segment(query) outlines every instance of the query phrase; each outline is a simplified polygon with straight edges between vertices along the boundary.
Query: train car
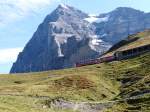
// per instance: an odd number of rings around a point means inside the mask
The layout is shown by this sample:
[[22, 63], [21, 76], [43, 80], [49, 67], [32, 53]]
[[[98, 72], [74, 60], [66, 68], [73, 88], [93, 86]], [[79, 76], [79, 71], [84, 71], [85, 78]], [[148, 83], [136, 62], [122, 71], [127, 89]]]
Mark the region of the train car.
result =
[[110, 56], [101, 58], [97, 59], [99, 58], [95, 59], [91, 59], [79, 62], [78, 61], [75, 65], [76, 67], [80, 67], [84, 66], [97, 64], [105, 62], [109, 62], [115, 60], [115, 57], [113, 56]]
[[101, 62], [110, 62], [115, 60], [116, 59], [114, 55], [110, 56], [108, 56], [106, 57], [100, 58]]
[[78, 67], [89, 65], [97, 64], [101, 62], [100, 61], [99, 59], [90, 59], [88, 60], [87, 60], [79, 62], [76, 63], [75, 66]]

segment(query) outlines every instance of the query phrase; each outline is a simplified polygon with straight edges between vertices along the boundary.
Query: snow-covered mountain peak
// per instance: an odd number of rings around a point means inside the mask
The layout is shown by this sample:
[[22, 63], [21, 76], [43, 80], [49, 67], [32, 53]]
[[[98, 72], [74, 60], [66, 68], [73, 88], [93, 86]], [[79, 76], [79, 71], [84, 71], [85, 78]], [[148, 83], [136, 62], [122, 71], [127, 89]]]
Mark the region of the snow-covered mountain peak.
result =
[[69, 9], [69, 7], [65, 4], [62, 3], [58, 6], [65, 9]]

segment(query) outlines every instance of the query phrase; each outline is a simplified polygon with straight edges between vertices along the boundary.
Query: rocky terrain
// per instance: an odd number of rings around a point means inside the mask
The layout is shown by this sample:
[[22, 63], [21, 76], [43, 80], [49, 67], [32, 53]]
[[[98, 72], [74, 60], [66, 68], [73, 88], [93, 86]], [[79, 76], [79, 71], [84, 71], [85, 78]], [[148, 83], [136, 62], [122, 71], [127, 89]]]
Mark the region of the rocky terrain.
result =
[[49, 70], [59, 69], [73, 67], [75, 63], [81, 60], [89, 59], [98, 57], [104, 53], [109, 50], [109, 48], [126, 37], [127, 35], [136, 33], [144, 30], [150, 28], [150, 13], [145, 13], [141, 11], [130, 8], [122, 7], [116, 9], [108, 13], [97, 15], [99, 16], [89, 15], [73, 7], [61, 4], [50, 14], [46, 17], [42, 23], [41, 23], [31, 39], [27, 44], [22, 52], [18, 55], [18, 59], [13, 65], [11, 69], [10, 73], [14, 73], [35, 72]]

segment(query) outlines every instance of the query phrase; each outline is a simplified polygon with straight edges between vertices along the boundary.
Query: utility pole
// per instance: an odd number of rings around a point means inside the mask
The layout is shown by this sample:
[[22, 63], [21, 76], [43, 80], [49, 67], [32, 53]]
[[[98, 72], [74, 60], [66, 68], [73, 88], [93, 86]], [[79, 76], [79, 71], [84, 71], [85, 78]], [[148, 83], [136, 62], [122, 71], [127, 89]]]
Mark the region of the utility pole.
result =
[[147, 29], [146, 28], [145, 18], [144, 16], [143, 23], [144, 21], [143, 26], [144, 29], [143, 30]]
[[32, 63], [31, 65], [30, 63], [29, 68], [30, 73], [32, 70], [31, 71], [32, 67]]
[[132, 34], [131, 33], [130, 29], [131, 25], [134, 21], [133, 22], [132, 17], [129, 16], [128, 18], [127, 25], [128, 23], [127, 30], [128, 36]]
[[128, 17], [128, 21], [127, 32], [128, 37], [130, 34], [130, 19]]
[[47, 45], [47, 50], [48, 56], [49, 54], [50, 48], [49, 50], [50, 46], [50, 26], [48, 26], [48, 32]]

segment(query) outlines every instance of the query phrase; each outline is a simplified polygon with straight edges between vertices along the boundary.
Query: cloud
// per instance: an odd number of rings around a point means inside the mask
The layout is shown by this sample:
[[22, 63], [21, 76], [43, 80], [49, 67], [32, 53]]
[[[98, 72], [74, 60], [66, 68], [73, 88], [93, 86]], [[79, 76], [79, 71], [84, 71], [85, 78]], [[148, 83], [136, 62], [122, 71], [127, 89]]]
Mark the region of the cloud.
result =
[[14, 21], [20, 18], [22, 18], [31, 14], [41, 12], [39, 11], [45, 8], [50, 6], [50, 3], [51, 5], [54, 1], [58, 1], [56, 0], [0, 0], [0, 24], [5, 24], [11, 21]]
[[20, 51], [21, 53], [22, 49], [23, 48], [9, 48], [7, 49], [0, 49], [0, 64], [7, 64], [15, 62]]

